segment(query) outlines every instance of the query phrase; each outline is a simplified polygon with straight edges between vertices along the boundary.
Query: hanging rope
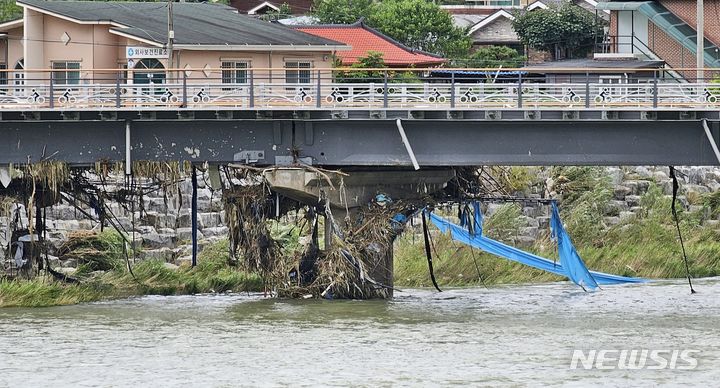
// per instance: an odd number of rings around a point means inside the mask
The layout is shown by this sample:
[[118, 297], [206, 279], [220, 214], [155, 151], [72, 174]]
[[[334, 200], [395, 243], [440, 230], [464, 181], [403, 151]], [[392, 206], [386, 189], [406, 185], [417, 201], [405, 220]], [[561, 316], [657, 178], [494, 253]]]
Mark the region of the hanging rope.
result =
[[424, 235], [425, 249], [431, 280], [435, 288], [440, 292], [442, 292], [437, 283], [434, 273], [433, 265], [432, 256], [430, 245], [429, 233], [426, 220], [425, 212], [423, 210], [422, 215], [423, 233]]
[[674, 166], [669, 166], [670, 177], [672, 178], [672, 200], [671, 207], [672, 213], [676, 226], [682, 250], [686, 272], [686, 275], [690, 289], [692, 295], [697, 292], [693, 288], [690, 274], [688, 260], [685, 249], [676, 208], [676, 202], [677, 194], [679, 187], [678, 181], [676, 176]]

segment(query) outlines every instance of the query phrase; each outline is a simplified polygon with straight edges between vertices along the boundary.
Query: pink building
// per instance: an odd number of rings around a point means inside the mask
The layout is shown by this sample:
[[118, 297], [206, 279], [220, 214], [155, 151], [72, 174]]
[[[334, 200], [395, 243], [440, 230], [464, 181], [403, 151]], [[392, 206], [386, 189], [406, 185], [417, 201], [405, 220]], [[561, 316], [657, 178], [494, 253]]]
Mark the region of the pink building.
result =
[[[258, 69], [255, 75], [271, 82], [310, 83], [313, 75], [310, 69], [323, 69], [332, 67], [332, 55], [338, 50], [350, 49], [343, 44], [240, 14], [233, 8], [220, 5], [200, 3], [175, 3], [173, 15], [174, 29], [172, 64], [168, 64], [168, 11], [166, 3], [18, 0], [17, 4], [25, 10], [22, 19], [0, 24], [0, 66], [9, 70], [1, 73], [0, 83], [17, 85], [38, 82], [37, 70], [53, 70], [53, 81], [57, 84], [77, 84], [98, 83], [104, 79], [122, 74], [124, 83], [162, 83], [167, 76], [183, 74], [194, 82], [210, 82], [240, 84], [248, 82], [248, 68]], [[174, 72], [165, 72], [169, 68], [185, 70]], [[118, 74], [117, 69], [128, 69]]]

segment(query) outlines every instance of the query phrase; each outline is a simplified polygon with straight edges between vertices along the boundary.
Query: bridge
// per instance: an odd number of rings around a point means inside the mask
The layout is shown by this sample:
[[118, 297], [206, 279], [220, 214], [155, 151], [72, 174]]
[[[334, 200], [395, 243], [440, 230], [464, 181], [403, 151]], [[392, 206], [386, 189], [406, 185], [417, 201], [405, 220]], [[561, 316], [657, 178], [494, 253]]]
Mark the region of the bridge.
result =
[[[394, 198], [413, 198], [442, 190], [456, 175], [451, 167], [487, 165], [720, 165], [720, 122], [719, 85], [711, 83], [650, 82], [609, 84], [600, 82], [549, 83], [521, 77], [485, 82], [462, 82], [453, 76], [448, 79], [419, 78], [410, 82], [394, 82], [384, 69], [381, 79], [341, 80], [327, 70], [306, 73], [306, 83], [289, 83], [271, 74], [284, 69], [267, 70], [262, 77], [248, 68], [246, 82], [239, 84], [223, 82], [222, 71], [194, 70], [191, 78], [186, 68], [139, 81], [115, 70], [95, 70], [90, 78], [63, 85], [54, 71], [24, 73], [23, 77], [4, 77], [13, 82], [0, 88], [0, 164], [57, 160], [76, 166], [92, 166], [96, 161], [125, 162], [126, 169], [133, 161], [186, 161], [219, 165], [235, 163], [286, 168], [264, 170], [264, 179], [273, 189], [279, 213], [280, 195], [315, 207], [321, 198], [334, 209], [327, 220], [352, 217], [380, 192]], [[392, 249], [390, 244], [375, 260], [373, 279], [392, 286]], [[344, 168], [350, 175], [311, 173], [297, 164]], [[193, 168], [192, 229], [197, 230], [197, 179]], [[337, 225], [332, 221], [326, 221], [326, 237], [332, 236]], [[193, 232], [193, 258], [198, 250], [197, 234]]]
[[411, 82], [395, 82], [384, 68], [384, 76], [367, 80], [340, 79], [329, 70], [308, 70], [306, 83], [285, 83], [284, 69], [247, 69], [243, 84], [223, 82], [222, 69], [181, 69], [160, 73], [140, 83], [121, 70], [82, 70], [90, 76], [67, 83], [59, 83], [58, 71], [24, 71], [23, 76], [13, 78], [7, 70], [4, 79], [11, 81], [0, 89], [0, 163], [24, 163], [42, 160], [60, 160], [77, 165], [91, 164], [99, 160], [184, 160], [215, 163], [241, 162], [263, 165], [284, 165], [299, 159], [310, 164], [329, 166], [428, 167], [490, 165], [720, 165], [716, 146], [720, 137], [720, 85], [711, 83], [678, 83], [649, 78], [649, 82], [610, 84], [587, 81], [579, 83], [547, 83], [523, 77], [521, 70], [515, 79], [471, 83], [456, 77], [416, 79]]

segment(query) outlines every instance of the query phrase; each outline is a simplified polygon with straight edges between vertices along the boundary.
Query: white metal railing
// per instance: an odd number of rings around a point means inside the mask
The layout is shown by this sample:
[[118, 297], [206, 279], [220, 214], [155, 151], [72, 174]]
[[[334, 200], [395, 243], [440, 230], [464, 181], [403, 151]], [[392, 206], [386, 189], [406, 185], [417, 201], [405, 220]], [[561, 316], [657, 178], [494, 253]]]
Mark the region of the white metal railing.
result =
[[719, 109], [720, 83], [635, 83], [615, 84], [593, 83], [487, 82], [462, 83], [433, 80], [426, 82], [392, 83], [386, 81], [350, 83], [316, 77], [311, 82], [302, 84], [253, 80], [241, 83], [223, 83], [219, 80], [189, 80], [185, 78], [154, 84], [134, 84], [130, 82], [95, 81], [69, 85], [26, 79], [22, 82], [0, 85], [0, 109], [73, 109], [77, 110], [139, 108], [168, 109], [297, 109], [464, 109], [627, 109], [632, 108], [653, 109]]

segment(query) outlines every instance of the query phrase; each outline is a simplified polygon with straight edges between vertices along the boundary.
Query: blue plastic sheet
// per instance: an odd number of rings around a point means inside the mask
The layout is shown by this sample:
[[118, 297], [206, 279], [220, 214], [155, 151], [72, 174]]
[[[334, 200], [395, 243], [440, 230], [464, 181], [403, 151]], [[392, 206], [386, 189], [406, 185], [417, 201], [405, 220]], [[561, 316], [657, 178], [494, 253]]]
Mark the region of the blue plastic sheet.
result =
[[559, 275], [567, 277], [576, 284], [586, 289], [595, 289], [600, 285], [628, 283], [641, 283], [647, 281], [644, 279], [620, 276], [593, 271], [589, 271], [578, 254], [562, 224], [556, 204], [552, 203], [552, 211], [551, 222], [552, 236], [557, 239], [560, 262], [556, 262], [524, 251], [484, 236], [482, 232], [482, 214], [479, 207], [479, 203], [473, 203], [474, 217], [470, 217], [467, 212], [463, 212], [459, 226], [435, 214], [428, 212], [430, 221], [444, 233], [450, 232], [452, 238], [462, 243], [506, 259]]

